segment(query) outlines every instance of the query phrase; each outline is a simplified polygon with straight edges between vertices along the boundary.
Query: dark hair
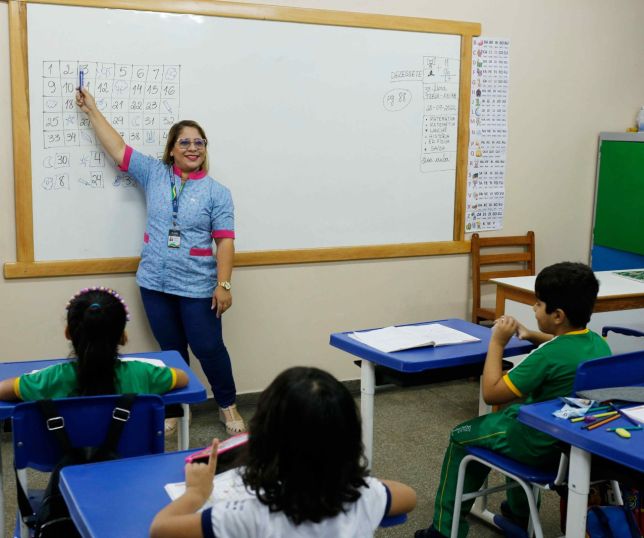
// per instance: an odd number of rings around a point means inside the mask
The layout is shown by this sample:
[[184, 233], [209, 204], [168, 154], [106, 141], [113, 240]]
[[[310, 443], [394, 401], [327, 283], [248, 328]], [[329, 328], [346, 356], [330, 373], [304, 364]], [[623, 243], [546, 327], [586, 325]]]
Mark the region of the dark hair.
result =
[[126, 307], [119, 298], [106, 290], [90, 290], [82, 292], [71, 300], [67, 312], [67, 327], [77, 361], [78, 391], [80, 396], [90, 395], [111, 394], [115, 393], [115, 368], [118, 358], [118, 347], [124, 332], [127, 319]]
[[[165, 164], [170, 166], [174, 164], [174, 158], [171, 154], [173, 148], [181, 132], [184, 128], [191, 127], [197, 129], [203, 139], [208, 140], [204, 130], [196, 121], [190, 120], [182, 120], [182, 121], [175, 123], [170, 129], [168, 133], [166, 144], [163, 155], [162, 160]], [[209, 170], [209, 162], [208, 158], [207, 145], [206, 146], [204, 160], [201, 169], [205, 170]]]
[[596, 299], [599, 287], [599, 283], [590, 267], [582, 263], [568, 262], [561, 262], [545, 268], [538, 274], [535, 283], [535, 296], [546, 305], [546, 313], [551, 313], [558, 308], [562, 310], [573, 327], [584, 328], [590, 319]]
[[368, 474], [363, 453], [360, 419], [353, 399], [347, 388], [330, 374], [317, 368], [293, 367], [282, 372], [260, 396], [256, 413], [250, 421], [250, 434], [246, 457], [246, 465], [242, 470], [243, 481], [272, 512], [281, 511], [296, 525], [308, 521], [316, 523], [340, 513], [345, 503], [355, 502], [361, 496], [359, 488], [366, 485], [365, 478]]

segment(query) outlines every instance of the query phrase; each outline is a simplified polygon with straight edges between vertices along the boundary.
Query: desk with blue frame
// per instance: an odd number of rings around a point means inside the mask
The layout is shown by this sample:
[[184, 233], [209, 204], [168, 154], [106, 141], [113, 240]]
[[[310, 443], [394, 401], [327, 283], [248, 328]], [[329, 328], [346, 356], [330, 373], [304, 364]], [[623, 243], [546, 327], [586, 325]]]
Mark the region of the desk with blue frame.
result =
[[[189, 419], [188, 404], [205, 401], [207, 397], [206, 389], [185, 362], [179, 353], [174, 351], [138, 353], [123, 356], [128, 358], [139, 357], [161, 360], [167, 366], [184, 370], [189, 378], [188, 386], [165, 393], [161, 396], [165, 404], [181, 404], [183, 408], [183, 415], [180, 421], [178, 445], [182, 449], [187, 449], [189, 444]], [[65, 358], [59, 359], [36, 360], [0, 363], [0, 379], [15, 377], [59, 363], [70, 360]], [[11, 418], [15, 408], [20, 402], [0, 401], [0, 420]], [[0, 529], [4, 529], [4, 507], [2, 463], [0, 458]]]
[[[164, 488], [166, 483], [184, 482], [185, 457], [195, 450], [189, 450], [66, 467], [61, 471], [60, 490], [70, 511], [70, 515], [83, 538], [113, 538], [117, 537], [140, 538], [148, 538], [150, 526], [155, 515], [171, 501]], [[407, 518], [406, 514], [395, 516], [385, 516], [380, 524], [381, 528], [405, 523]], [[228, 467], [235, 465], [231, 460]]]
[[[623, 438], [606, 428], [628, 427], [633, 426], [623, 417], [611, 422], [604, 427], [588, 430], [583, 428], [583, 424], [555, 417], [552, 413], [562, 407], [561, 400], [553, 400], [520, 407], [519, 420], [571, 446], [568, 482], [568, 504], [566, 526], [566, 538], [584, 538], [586, 525], [586, 511], [590, 484], [591, 464], [593, 456], [606, 459], [629, 469], [632, 474], [644, 473], [644, 431], [632, 431], [631, 438]], [[630, 386], [644, 386], [644, 350], [590, 361], [579, 366], [578, 379], [581, 371], [586, 378], [582, 381], [585, 389]]]
[[[190, 379], [188, 385], [161, 395], [165, 405], [176, 404], [184, 405], [184, 411], [179, 432], [179, 446], [184, 449], [188, 449], [188, 404], [205, 401], [207, 397], [205, 388], [177, 351], [160, 351], [123, 355], [124, 358], [133, 358], [137, 357], [160, 360], [167, 366], [184, 370]], [[66, 358], [58, 359], [36, 360], [0, 363], [0, 379], [15, 377], [59, 363], [71, 360]], [[0, 420], [10, 418], [18, 402], [0, 401]]]
[[83, 538], [113, 538], [118, 536], [139, 537], [143, 538], [149, 536], [149, 530], [153, 517], [171, 501], [164, 488], [165, 484], [184, 481], [185, 457], [195, 450], [189, 450], [82, 465], [65, 467], [61, 473], [60, 488], [73, 520]]
[[[430, 324], [437, 323], [478, 338], [481, 341], [435, 347], [423, 347], [388, 353], [377, 350], [351, 337], [351, 331], [331, 334], [330, 339], [331, 345], [362, 359], [361, 368], [361, 410], [365, 451], [370, 466], [372, 462], [373, 432], [373, 417], [376, 371], [376, 366], [386, 367], [393, 375], [400, 374], [404, 377], [414, 374], [424, 373], [428, 375], [451, 369], [461, 378], [480, 374], [484, 364], [491, 333], [490, 328], [456, 318], [426, 322]], [[505, 348], [504, 357], [509, 357], [525, 354], [532, 350], [534, 346], [529, 342], [513, 337]]]

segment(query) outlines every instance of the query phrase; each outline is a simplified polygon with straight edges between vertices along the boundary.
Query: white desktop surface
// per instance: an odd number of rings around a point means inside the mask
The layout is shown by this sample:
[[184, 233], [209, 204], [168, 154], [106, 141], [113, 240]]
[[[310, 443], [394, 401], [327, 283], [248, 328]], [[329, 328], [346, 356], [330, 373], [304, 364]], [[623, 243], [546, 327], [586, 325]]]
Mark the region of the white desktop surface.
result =
[[[604, 298], [637, 294], [644, 294], [644, 284], [615, 274], [614, 271], [599, 271], [594, 273], [600, 283], [598, 298]], [[644, 309], [631, 309], [605, 312], [594, 312], [587, 327], [600, 334], [603, 327], [609, 325], [624, 325], [644, 328]], [[531, 305], [521, 303], [517, 301], [507, 299], [505, 303], [505, 314], [515, 317], [519, 322], [532, 329], [538, 329]], [[614, 353], [623, 353], [638, 350], [644, 348], [644, 339], [609, 333], [606, 340]], [[533, 291], [536, 276], [527, 276], [523, 277], [501, 278], [490, 280], [495, 283], [513, 287], [528, 291]]]
[[[644, 283], [618, 275], [613, 271], [599, 271], [594, 273], [600, 284], [598, 298], [644, 293]], [[492, 279], [491, 282], [505, 285], [530, 291], [534, 291], [534, 287], [536, 276], [524, 276], [522, 277], [516, 277]], [[635, 269], [639, 271], [644, 269]]]

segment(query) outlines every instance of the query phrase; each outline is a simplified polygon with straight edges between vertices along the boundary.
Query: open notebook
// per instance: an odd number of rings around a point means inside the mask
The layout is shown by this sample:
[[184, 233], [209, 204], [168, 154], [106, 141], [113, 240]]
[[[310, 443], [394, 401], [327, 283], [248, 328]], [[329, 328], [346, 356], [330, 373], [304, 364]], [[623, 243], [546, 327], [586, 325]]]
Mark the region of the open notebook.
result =
[[480, 339], [465, 333], [437, 323], [420, 325], [396, 326], [367, 331], [353, 332], [349, 336], [369, 346], [384, 352], [392, 352], [419, 347], [434, 346], [441, 346], [480, 341]]
[[[213, 490], [210, 496], [199, 510], [200, 512], [214, 505], [215, 498], [233, 500], [237, 497], [239, 493], [234, 486], [232, 472], [226, 475], [219, 475], [213, 479]], [[165, 484], [164, 488], [169, 497], [174, 500], [181, 496], [185, 491], [185, 482], [178, 482]]]
[[[237, 456], [239, 452], [248, 441], [249, 433], [243, 433], [231, 437], [224, 441], [220, 442], [217, 453], [218, 457], [217, 468], [217, 473], [223, 472], [235, 465]], [[210, 497], [201, 510], [213, 505], [214, 498], [225, 498], [229, 499], [233, 497], [235, 492], [235, 488], [233, 484], [234, 480], [232, 473], [224, 473], [224, 475], [218, 475], [214, 482], [214, 489]], [[164, 489], [173, 501], [185, 493], [185, 482], [178, 482], [165, 484]], [[186, 462], [199, 461], [206, 463], [202, 458], [210, 455], [210, 446], [205, 448], [186, 457]]]
[[621, 413], [625, 415], [641, 425], [644, 425], [644, 405], [627, 408], [620, 408]]

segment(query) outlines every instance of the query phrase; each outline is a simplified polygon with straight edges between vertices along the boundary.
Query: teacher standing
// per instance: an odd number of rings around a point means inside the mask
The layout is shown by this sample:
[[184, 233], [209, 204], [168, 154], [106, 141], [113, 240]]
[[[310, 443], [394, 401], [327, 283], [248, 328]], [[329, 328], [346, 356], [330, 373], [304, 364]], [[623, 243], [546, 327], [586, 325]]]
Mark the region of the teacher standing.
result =
[[[208, 175], [207, 139], [204, 131], [195, 121], [185, 120], [170, 127], [162, 160], [142, 154], [128, 146], [97, 108], [94, 97], [83, 87], [76, 94], [76, 103], [88, 116], [101, 144], [123, 171], [127, 171], [143, 189], [146, 198], [147, 216], [140, 263], [136, 277], [143, 303], [152, 331], [162, 350], [178, 350], [188, 364], [188, 345], [200, 362], [220, 409], [219, 416], [230, 435], [246, 431], [246, 426], [235, 405], [236, 392], [229, 354], [223, 342], [221, 316], [232, 304], [231, 286], [234, 252], [234, 210], [230, 191]], [[215, 258], [212, 247], [213, 239], [216, 246]]]

